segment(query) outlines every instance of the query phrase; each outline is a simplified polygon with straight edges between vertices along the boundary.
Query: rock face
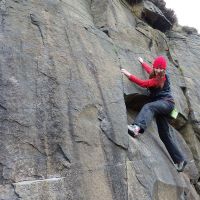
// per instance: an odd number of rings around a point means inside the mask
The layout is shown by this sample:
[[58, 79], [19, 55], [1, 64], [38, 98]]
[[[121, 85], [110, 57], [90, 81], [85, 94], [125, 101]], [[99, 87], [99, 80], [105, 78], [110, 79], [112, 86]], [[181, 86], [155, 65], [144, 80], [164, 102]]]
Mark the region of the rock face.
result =
[[[47, 200], [98, 200], [129, 200], [200, 199], [194, 187], [199, 191], [200, 151], [199, 147], [200, 129], [199, 125], [200, 115], [198, 82], [199, 74], [199, 50], [200, 37], [195, 33], [173, 30], [166, 35], [158, 30], [154, 29], [134, 15], [131, 8], [125, 1], [93, 0], [44, 0], [40, 1], [12, 0], [1, 0], [0, 5], [0, 15], [1, 19], [0, 32], [0, 132], [0, 199], [5, 200]], [[145, 90], [129, 82], [119, 71], [122, 67], [141, 77], [145, 78], [145, 73], [137, 61], [138, 55], [151, 64], [153, 58], [161, 54], [165, 55], [168, 60], [169, 72], [177, 107], [181, 114], [182, 120], [178, 127], [171, 127], [172, 136], [178, 143], [189, 163], [184, 173], [177, 173], [172, 161], [158, 135], [155, 123], [137, 140], [130, 138], [127, 133], [127, 123], [132, 121], [137, 112], [134, 106], [138, 104], [138, 93], [144, 94]]]

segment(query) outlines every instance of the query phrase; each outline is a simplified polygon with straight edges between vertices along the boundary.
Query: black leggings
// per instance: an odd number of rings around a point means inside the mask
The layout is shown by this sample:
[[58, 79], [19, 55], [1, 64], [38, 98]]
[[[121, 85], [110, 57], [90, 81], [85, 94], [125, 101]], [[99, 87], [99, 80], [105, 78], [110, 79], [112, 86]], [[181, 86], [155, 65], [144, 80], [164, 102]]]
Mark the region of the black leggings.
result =
[[171, 135], [169, 129], [169, 125], [166, 116], [167, 115], [173, 110], [174, 106], [174, 104], [165, 100], [158, 100], [145, 104], [137, 116], [134, 123], [135, 124], [139, 126], [141, 130], [140, 131], [141, 133], [145, 131], [152, 121], [155, 116], [156, 120], [156, 121], [160, 138], [164, 144], [170, 155], [174, 163], [178, 163], [184, 160], [184, 158], [182, 154], [175, 143]]

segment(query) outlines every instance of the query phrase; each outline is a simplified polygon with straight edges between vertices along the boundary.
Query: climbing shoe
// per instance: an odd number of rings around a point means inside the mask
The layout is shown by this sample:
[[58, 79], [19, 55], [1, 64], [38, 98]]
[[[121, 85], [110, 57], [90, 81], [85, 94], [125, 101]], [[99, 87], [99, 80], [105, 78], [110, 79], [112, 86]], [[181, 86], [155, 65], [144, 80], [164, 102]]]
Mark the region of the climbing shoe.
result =
[[186, 165], [187, 165], [187, 161], [183, 160], [185, 161], [181, 161], [180, 163], [176, 164], [176, 168], [178, 172], [183, 172]]
[[140, 133], [139, 134], [140, 128], [140, 127], [136, 125], [128, 125], [128, 131], [129, 135], [133, 137], [137, 137]]

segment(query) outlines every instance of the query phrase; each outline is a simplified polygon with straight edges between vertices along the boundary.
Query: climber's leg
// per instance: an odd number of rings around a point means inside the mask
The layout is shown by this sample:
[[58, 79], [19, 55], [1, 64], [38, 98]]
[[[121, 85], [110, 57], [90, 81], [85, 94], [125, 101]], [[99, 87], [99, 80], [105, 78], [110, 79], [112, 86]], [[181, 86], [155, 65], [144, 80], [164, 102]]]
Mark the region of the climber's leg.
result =
[[161, 139], [170, 155], [175, 164], [180, 163], [183, 161], [184, 161], [184, 157], [178, 148], [172, 137], [170, 133], [168, 121], [167, 121], [166, 117], [165, 117], [161, 115], [157, 115], [156, 117], [156, 121], [158, 129], [158, 132]]
[[148, 126], [149, 126], [152, 121], [154, 116], [159, 115], [157, 114], [165, 115], [169, 114], [172, 110], [174, 106], [174, 104], [170, 102], [163, 100], [157, 100], [159, 101], [155, 101], [145, 104], [137, 116], [133, 124], [134, 124], [140, 127], [140, 131], [141, 133], [145, 131]]

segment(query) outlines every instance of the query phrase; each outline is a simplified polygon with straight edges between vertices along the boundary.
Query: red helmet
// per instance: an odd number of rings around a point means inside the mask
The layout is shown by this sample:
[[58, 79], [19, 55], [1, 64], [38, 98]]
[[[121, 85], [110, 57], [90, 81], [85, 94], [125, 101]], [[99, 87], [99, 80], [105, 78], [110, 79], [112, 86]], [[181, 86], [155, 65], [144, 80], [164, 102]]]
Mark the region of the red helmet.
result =
[[153, 68], [159, 69], [163, 69], [166, 70], [167, 64], [166, 60], [163, 56], [159, 56], [154, 60], [153, 64]]

